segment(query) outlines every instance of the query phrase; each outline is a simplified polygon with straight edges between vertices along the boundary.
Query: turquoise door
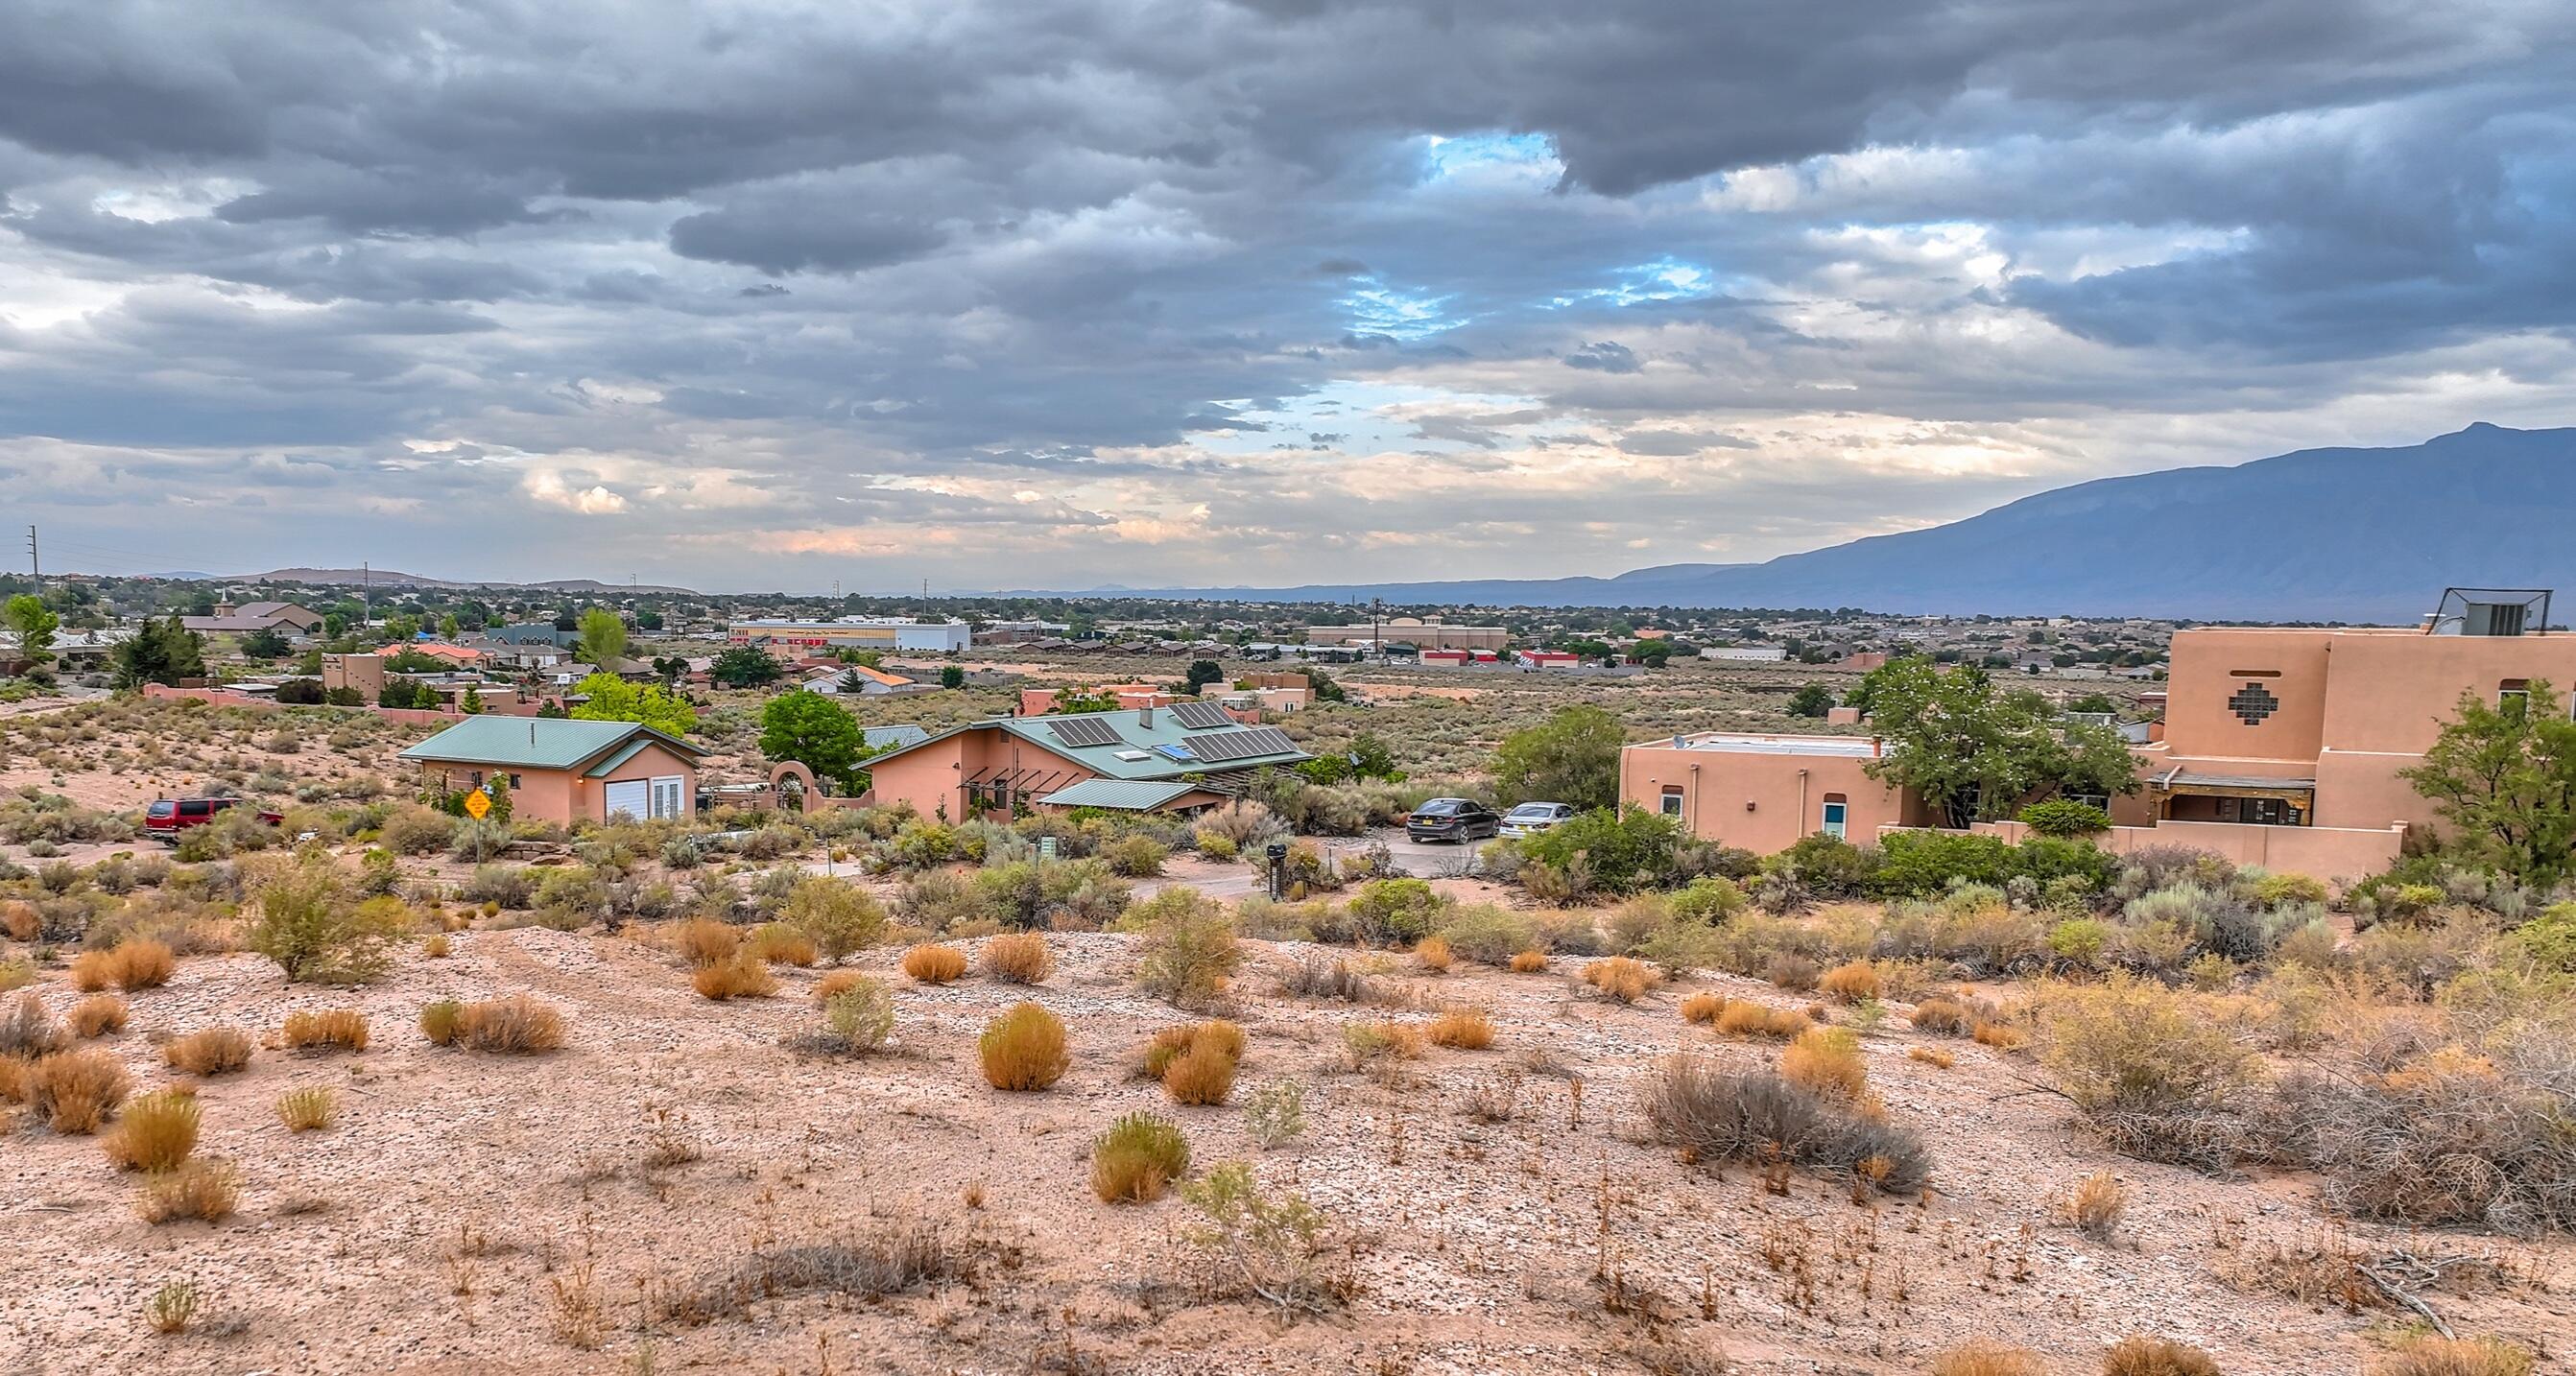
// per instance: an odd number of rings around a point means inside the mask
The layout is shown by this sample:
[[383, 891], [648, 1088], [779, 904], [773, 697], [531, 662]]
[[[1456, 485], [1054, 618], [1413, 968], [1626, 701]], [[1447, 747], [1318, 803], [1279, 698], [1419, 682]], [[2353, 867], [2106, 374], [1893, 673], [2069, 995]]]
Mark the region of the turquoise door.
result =
[[1822, 816], [1822, 831], [1837, 839], [1844, 839], [1846, 833], [1847, 803], [1830, 800], [1823, 805]]

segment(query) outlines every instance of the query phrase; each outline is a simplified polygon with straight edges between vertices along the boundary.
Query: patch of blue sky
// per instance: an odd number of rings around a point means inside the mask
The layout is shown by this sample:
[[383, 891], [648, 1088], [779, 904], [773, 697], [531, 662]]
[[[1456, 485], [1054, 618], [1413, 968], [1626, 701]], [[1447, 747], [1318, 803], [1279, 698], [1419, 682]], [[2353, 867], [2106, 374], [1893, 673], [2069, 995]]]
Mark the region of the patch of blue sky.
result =
[[[1193, 432], [1191, 445], [1208, 453], [1250, 456], [1285, 449], [1312, 450], [1322, 454], [1365, 455], [1393, 452], [1466, 451], [1475, 446], [1422, 436], [1420, 417], [1437, 413], [1506, 414], [1540, 406], [1533, 398], [1339, 379], [1266, 408], [1237, 410], [1240, 419], [1262, 423], [1266, 430]], [[1248, 408], [1248, 401], [1221, 404]]]
[[1625, 306], [1664, 301], [1700, 299], [1714, 295], [1721, 289], [1717, 272], [1704, 265], [1687, 262], [1667, 255], [1647, 262], [1612, 269], [1608, 286], [1559, 295], [1551, 299], [1550, 307], [1558, 309], [1587, 304]]
[[1543, 133], [1506, 133], [1497, 131], [1455, 136], [1426, 135], [1423, 139], [1424, 180], [1535, 181], [1542, 185], [1552, 185], [1562, 176], [1563, 166], [1551, 137]]
[[1446, 308], [1456, 297], [1424, 295], [1389, 287], [1373, 276], [1358, 278], [1353, 288], [1338, 300], [1353, 332], [1383, 335], [1400, 340], [1412, 340], [1430, 337], [1466, 324], [1471, 317], [1450, 314]]

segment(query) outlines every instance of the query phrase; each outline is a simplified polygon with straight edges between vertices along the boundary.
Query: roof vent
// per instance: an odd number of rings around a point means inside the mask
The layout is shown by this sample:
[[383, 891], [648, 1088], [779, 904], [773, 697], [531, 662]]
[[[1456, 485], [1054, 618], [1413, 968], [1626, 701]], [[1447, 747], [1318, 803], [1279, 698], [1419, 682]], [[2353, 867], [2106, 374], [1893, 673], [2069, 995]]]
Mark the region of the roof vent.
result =
[[2543, 633], [2548, 629], [2551, 589], [2453, 588], [2447, 589], [2425, 632], [2429, 634], [2486, 637], [2508, 637]]
[[1143, 762], [1152, 758], [1147, 751], [1129, 749], [1115, 752], [1113, 757], [1119, 760], [1129, 762]]
[[1154, 712], [1150, 701], [1138, 708], [1138, 725], [1143, 728], [1150, 729], [1154, 724]]

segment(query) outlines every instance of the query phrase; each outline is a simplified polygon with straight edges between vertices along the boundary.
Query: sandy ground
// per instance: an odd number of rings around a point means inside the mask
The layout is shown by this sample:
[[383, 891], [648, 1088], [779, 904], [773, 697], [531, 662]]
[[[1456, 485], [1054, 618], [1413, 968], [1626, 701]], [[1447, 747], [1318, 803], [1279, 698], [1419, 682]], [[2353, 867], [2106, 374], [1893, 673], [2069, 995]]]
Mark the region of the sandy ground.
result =
[[[1278, 997], [1268, 970], [1302, 949], [1261, 945], [1239, 983], [1251, 1042], [1237, 1092], [1286, 1076], [1306, 1084], [1308, 1132], [1298, 1145], [1264, 1154], [1245, 1136], [1238, 1107], [1175, 1108], [1123, 1068], [1137, 1042], [1182, 1016], [1132, 990], [1130, 937], [1056, 935], [1059, 970], [1044, 987], [910, 985], [881, 951], [859, 961], [897, 986], [900, 1047], [863, 1060], [800, 1057], [781, 1042], [811, 1024], [811, 972], [789, 971], [777, 999], [711, 1005], [661, 952], [627, 938], [523, 929], [462, 932], [445, 960], [409, 955], [385, 982], [352, 991], [291, 987], [250, 954], [188, 959], [171, 987], [135, 995], [133, 1027], [105, 1041], [147, 1086], [167, 1081], [154, 1042], [213, 1024], [272, 1032], [289, 1009], [355, 1006], [371, 1018], [375, 1042], [362, 1054], [310, 1058], [263, 1048], [247, 1072], [204, 1082], [205, 1154], [240, 1166], [243, 1210], [225, 1224], [146, 1225], [95, 1141], [18, 1126], [0, 1159], [0, 1372], [660, 1371], [1573, 1372], [1688, 1369], [1678, 1359], [1723, 1348], [1743, 1373], [1892, 1373], [1918, 1370], [1931, 1349], [1975, 1335], [2002, 1335], [2051, 1353], [2054, 1369], [2090, 1372], [2104, 1342], [2139, 1330], [2205, 1345], [2232, 1376], [2352, 1371], [2393, 1316], [2233, 1289], [2218, 1272], [2273, 1245], [2327, 1240], [2501, 1256], [2524, 1281], [2430, 1298], [2453, 1324], [2576, 1351], [2564, 1245], [2331, 1229], [2298, 1179], [2220, 1181], [2110, 1157], [2071, 1133], [2055, 1099], [2024, 1092], [2018, 1059], [1955, 1040], [1950, 1071], [1907, 1060], [1911, 1030], [1868, 1038], [1869, 1071], [1892, 1116], [1928, 1134], [1939, 1162], [1931, 1197], [1855, 1207], [1842, 1183], [1802, 1174], [1775, 1196], [1749, 1171], [1688, 1166], [1638, 1136], [1634, 1086], [1659, 1054], [1693, 1046], [1746, 1065], [1773, 1053], [1684, 1026], [1671, 988], [1629, 1008], [1589, 998], [1560, 971], [1416, 977], [1423, 1003], [1484, 1003], [1503, 1031], [1492, 1051], [1433, 1051], [1384, 1079], [1338, 1071], [1338, 1024], [1388, 1013]], [[1199, 1164], [1250, 1158], [1268, 1185], [1304, 1190], [1343, 1230], [1360, 1288], [1345, 1312], [1295, 1323], [1195, 1293], [1184, 1202], [1112, 1208], [1088, 1192], [1089, 1139], [1118, 1114], [1148, 1107], [1180, 1120]], [[765, 1248], [827, 1239], [901, 1220], [932, 1222], [976, 1261], [972, 1278], [873, 1303], [789, 1293], [700, 1328], [653, 1318], [654, 1302]], [[552, 1055], [513, 1059], [429, 1047], [415, 1026], [422, 1002], [525, 990], [566, 1012], [571, 1044]], [[1071, 1027], [1076, 1064], [1050, 1093], [1000, 1094], [976, 1075], [973, 1038], [989, 1015], [1025, 996], [1059, 1011]], [[2107, 1245], [2054, 1221], [2053, 1202], [2082, 1175], [2108, 1167], [2132, 1187], [2129, 1220]], [[341, 1090], [343, 1121], [325, 1133], [288, 1134], [270, 1107], [285, 1088], [318, 1082]], [[156, 1337], [140, 1317], [154, 1289], [181, 1277], [206, 1295], [197, 1331]], [[1484, 1125], [1461, 1112], [1467, 1090], [1495, 1078], [1517, 1081], [1515, 1117]], [[561, 1320], [595, 1302], [606, 1330], [596, 1351], [567, 1344]], [[1770, 987], [1718, 979], [1689, 985], [1784, 1002]], [[73, 997], [55, 971], [36, 987], [57, 1011]], [[1542, 1052], [1572, 1078], [1518, 1069]]]

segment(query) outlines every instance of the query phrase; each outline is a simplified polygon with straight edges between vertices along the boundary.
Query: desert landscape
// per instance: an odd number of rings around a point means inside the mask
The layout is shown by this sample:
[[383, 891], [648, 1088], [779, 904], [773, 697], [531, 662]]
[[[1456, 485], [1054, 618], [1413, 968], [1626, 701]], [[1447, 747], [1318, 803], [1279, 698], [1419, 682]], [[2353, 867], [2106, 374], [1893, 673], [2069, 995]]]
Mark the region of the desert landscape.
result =
[[[877, 808], [493, 831], [410, 802], [389, 756], [411, 733], [356, 714], [253, 714], [122, 700], [12, 718], [0, 828], [0, 1092], [8, 1142], [0, 1337], [11, 1371], [556, 1371], [2020, 1373], [2502, 1373], [2560, 1369], [2570, 1348], [2567, 1000], [2482, 892], [2351, 896], [2179, 859], [2106, 872], [2112, 895], [1955, 885], [1930, 900], [1864, 901], [1781, 866], [1540, 900], [1500, 853], [1476, 875], [1363, 835], [1297, 839], [1279, 901], [1243, 859], [1285, 828], [1258, 802], [1200, 817], [938, 823]], [[282, 827], [224, 821], [170, 853], [133, 833], [142, 800], [214, 779], [277, 801]], [[2426, 1141], [2317, 1143], [2316, 1122], [2368, 1110], [2421, 1124]]]

